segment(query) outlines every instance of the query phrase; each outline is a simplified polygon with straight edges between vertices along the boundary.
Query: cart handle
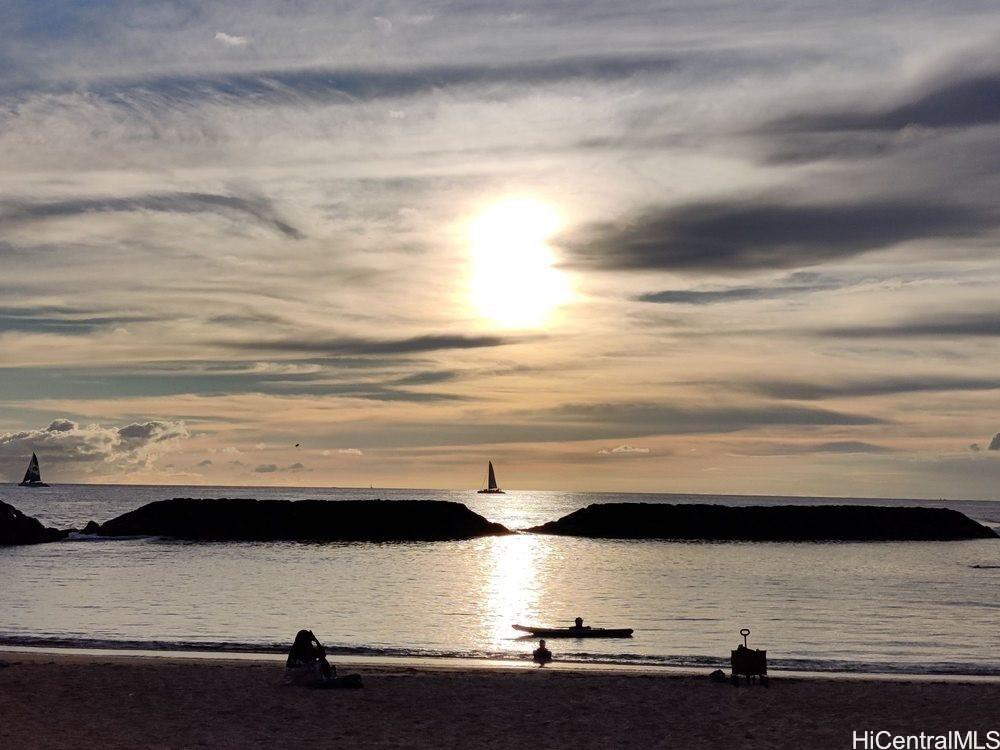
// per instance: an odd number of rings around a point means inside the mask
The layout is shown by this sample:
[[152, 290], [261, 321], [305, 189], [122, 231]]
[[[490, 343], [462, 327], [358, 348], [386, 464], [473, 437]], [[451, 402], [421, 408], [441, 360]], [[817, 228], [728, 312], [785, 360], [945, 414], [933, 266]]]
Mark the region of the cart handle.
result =
[[747, 647], [747, 639], [751, 632], [749, 628], [744, 628], [740, 630], [740, 634], [744, 640], [744, 647]]

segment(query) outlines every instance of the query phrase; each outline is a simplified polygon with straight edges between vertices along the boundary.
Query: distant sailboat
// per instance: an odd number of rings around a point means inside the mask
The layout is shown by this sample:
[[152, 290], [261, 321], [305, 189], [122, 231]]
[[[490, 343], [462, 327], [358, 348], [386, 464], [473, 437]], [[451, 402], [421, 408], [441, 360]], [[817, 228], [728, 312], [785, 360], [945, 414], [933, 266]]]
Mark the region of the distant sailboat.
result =
[[479, 494], [505, 494], [498, 486], [492, 462], [488, 461], [488, 474], [487, 487], [478, 491]]
[[19, 486], [30, 487], [49, 487], [41, 479], [39, 464], [37, 455], [33, 452], [27, 469], [23, 479]]

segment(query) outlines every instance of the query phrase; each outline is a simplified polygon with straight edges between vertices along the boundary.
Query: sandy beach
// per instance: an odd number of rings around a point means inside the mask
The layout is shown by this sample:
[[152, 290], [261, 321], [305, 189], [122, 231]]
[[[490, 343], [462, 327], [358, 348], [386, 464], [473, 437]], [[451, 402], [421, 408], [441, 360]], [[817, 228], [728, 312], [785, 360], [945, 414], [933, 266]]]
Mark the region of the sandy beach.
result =
[[344, 743], [354, 747], [616, 748], [631, 747], [850, 748], [852, 730], [872, 729], [908, 733], [995, 729], [1000, 711], [1000, 684], [983, 682], [808, 679], [775, 676], [769, 689], [713, 684], [704, 676], [521, 669], [473, 669], [390, 666], [360, 668], [366, 685], [359, 691], [317, 691], [281, 685], [283, 666], [276, 661], [0, 652], [0, 748], [172, 748], [333, 747]]

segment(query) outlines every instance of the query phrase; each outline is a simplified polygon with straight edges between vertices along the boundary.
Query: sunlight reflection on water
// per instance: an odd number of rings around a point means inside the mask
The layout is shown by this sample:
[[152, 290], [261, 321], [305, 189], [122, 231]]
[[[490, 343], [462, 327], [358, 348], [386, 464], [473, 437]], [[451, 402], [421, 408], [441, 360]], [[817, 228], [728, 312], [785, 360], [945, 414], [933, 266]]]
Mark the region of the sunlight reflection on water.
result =
[[[735, 644], [740, 626], [753, 628], [752, 642], [780, 660], [878, 664], [917, 669], [932, 664], [999, 667], [1000, 637], [995, 625], [1000, 608], [995, 592], [1000, 570], [970, 566], [1000, 563], [1000, 544], [989, 540], [950, 543], [848, 544], [711, 544], [613, 541], [519, 535], [448, 543], [416, 544], [202, 544], [146, 539], [57, 543], [0, 550], [0, 635], [200, 643], [282, 644], [301, 627], [313, 628], [330, 647], [367, 648], [392, 652], [527, 656], [534, 644], [511, 629], [511, 624], [568, 625], [578, 615], [597, 626], [636, 628], [636, 638], [625, 641], [560, 641], [554, 648], [560, 658], [580, 654], [612, 659], [723, 659]], [[99, 488], [62, 488], [46, 497], [32, 494], [34, 509], [21, 502], [22, 510], [78, 523], [91, 517], [103, 520], [148, 501], [185, 492], [161, 488], [117, 488], [102, 502]], [[468, 502], [492, 518], [523, 526], [551, 519], [596, 500], [567, 493], [528, 493]], [[335, 491], [242, 490], [240, 495], [346, 496]], [[442, 493], [449, 499], [469, 499], [460, 493]]]

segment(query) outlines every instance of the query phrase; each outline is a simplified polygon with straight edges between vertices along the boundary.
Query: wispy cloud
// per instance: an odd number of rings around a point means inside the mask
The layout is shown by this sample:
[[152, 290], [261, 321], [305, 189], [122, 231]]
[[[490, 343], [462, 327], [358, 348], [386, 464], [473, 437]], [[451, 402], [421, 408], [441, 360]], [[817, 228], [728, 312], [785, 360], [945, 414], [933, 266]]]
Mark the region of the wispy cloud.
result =
[[88, 197], [36, 203], [12, 202], [0, 202], [0, 227], [50, 219], [89, 215], [97, 213], [136, 212], [144, 211], [187, 214], [198, 213], [212, 213], [243, 221], [249, 219], [272, 229], [289, 238], [301, 239], [302, 235], [298, 230], [279, 217], [272, 204], [265, 199], [206, 193], [163, 193], [121, 197]]
[[952, 376], [943, 375], [903, 376], [886, 375], [878, 377], [833, 379], [825, 381], [785, 380], [758, 380], [732, 384], [737, 387], [772, 398], [802, 400], [816, 400], [828, 398], [844, 398], [878, 396], [922, 392], [987, 391], [1000, 389], [1000, 378]]
[[708, 305], [776, 299], [819, 292], [831, 291], [843, 288], [844, 284], [837, 280], [824, 278], [816, 274], [804, 272], [796, 272], [780, 282], [753, 286], [736, 286], [709, 288], [671, 289], [642, 294], [637, 299], [643, 302], [662, 304], [689, 305]]

